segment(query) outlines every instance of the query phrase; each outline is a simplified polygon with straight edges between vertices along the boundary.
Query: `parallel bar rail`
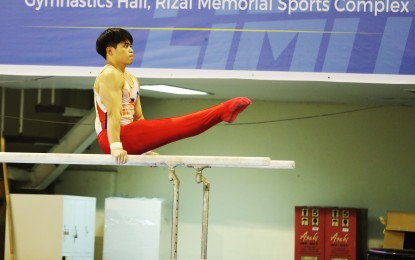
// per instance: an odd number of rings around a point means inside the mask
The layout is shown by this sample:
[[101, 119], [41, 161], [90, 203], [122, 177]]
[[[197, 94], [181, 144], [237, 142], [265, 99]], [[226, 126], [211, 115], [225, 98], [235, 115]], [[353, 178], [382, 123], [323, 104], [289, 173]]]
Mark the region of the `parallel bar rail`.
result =
[[[181, 156], [159, 155], [129, 155], [127, 163], [122, 165], [129, 166], [168, 166], [173, 164], [179, 166], [206, 165], [210, 167], [229, 168], [257, 168], [280, 169], [294, 169], [295, 165], [294, 161], [282, 161], [272, 160], [267, 157], [237, 157], [215, 156]], [[23, 163], [46, 164], [65, 164], [88, 165], [117, 165], [111, 155], [97, 154], [80, 154], [58, 153], [31, 153], [9, 152], [0, 152], [0, 162], [9, 163]]]

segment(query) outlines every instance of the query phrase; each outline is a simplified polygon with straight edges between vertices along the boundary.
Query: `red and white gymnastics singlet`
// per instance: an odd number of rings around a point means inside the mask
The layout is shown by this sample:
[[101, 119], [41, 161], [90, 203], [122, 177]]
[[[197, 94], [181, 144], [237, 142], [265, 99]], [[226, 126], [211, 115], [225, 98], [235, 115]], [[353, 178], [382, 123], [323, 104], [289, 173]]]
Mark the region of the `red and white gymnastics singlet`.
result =
[[[122, 93], [122, 98], [121, 121], [121, 126], [123, 126], [133, 122], [134, 120], [135, 104], [136, 104], [139, 92], [139, 86], [138, 81], [134, 79], [134, 77], [128, 74], [128, 75], [134, 82], [134, 86], [131, 87], [125, 79], [125, 81]], [[103, 104], [99, 95], [95, 90], [94, 95], [96, 114], [95, 129], [98, 135], [103, 129], [107, 129], [108, 118], [107, 117], [107, 110], [104, 104]], [[100, 74], [106, 69], [110, 68], [110, 65], [106, 65], [100, 72]], [[125, 72], [126, 74], [129, 72]]]

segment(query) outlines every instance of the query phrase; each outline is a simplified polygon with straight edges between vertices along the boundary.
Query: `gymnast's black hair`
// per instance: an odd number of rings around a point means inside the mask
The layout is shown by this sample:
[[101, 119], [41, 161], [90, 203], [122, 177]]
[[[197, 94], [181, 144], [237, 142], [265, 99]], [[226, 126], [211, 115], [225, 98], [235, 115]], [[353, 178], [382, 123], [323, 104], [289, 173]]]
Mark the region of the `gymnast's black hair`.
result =
[[125, 41], [129, 41], [132, 45], [133, 43], [133, 38], [130, 33], [126, 30], [121, 28], [109, 28], [102, 32], [101, 34], [98, 38], [96, 42], [96, 50], [105, 60], [106, 58], [106, 49], [108, 46], [113, 47], [115, 48], [119, 43]]

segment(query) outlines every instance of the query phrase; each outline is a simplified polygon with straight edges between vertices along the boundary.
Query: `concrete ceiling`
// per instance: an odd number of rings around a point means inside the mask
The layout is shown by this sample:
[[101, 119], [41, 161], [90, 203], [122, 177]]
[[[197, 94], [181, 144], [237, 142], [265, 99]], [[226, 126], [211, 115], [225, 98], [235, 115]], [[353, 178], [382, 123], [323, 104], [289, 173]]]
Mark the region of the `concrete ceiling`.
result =
[[[138, 75], [141, 85], [167, 84], [180, 87], [208, 92], [212, 95], [202, 96], [187, 96], [167, 94], [150, 91], [142, 90], [141, 95], [145, 97], [158, 98], [187, 98], [210, 99], [225, 99], [237, 96], [246, 96], [254, 100], [278, 102], [298, 102], [331, 103], [391, 105], [415, 105], [415, 93], [410, 91], [415, 88], [413, 76], [406, 77], [402, 82], [395, 84], [385, 80], [386, 83], [382, 83], [382, 78], [365, 83], [344, 82], [323, 80], [327, 76], [311, 80], [289, 80], [285, 78], [279, 80], [274, 78], [248, 79], [195, 77], [180, 77], [180, 75], [173, 77], [158, 77], [154, 75], [147, 77]], [[39, 75], [0, 75], [0, 87], [17, 89], [21, 88], [91, 89], [94, 82], [94, 76], [85, 75], [69, 76], [63, 75], [49, 76], [46, 71]]]

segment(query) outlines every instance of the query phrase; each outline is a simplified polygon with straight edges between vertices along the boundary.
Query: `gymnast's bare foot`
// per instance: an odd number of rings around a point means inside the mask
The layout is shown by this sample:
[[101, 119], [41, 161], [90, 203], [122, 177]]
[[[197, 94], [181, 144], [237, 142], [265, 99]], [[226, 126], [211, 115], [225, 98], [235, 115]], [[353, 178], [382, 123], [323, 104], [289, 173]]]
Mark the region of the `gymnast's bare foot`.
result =
[[248, 106], [253, 102], [249, 99], [245, 97], [238, 97], [229, 100], [223, 103], [226, 109], [226, 111], [222, 116], [222, 120], [231, 123], [235, 120], [239, 113], [240, 113]]

